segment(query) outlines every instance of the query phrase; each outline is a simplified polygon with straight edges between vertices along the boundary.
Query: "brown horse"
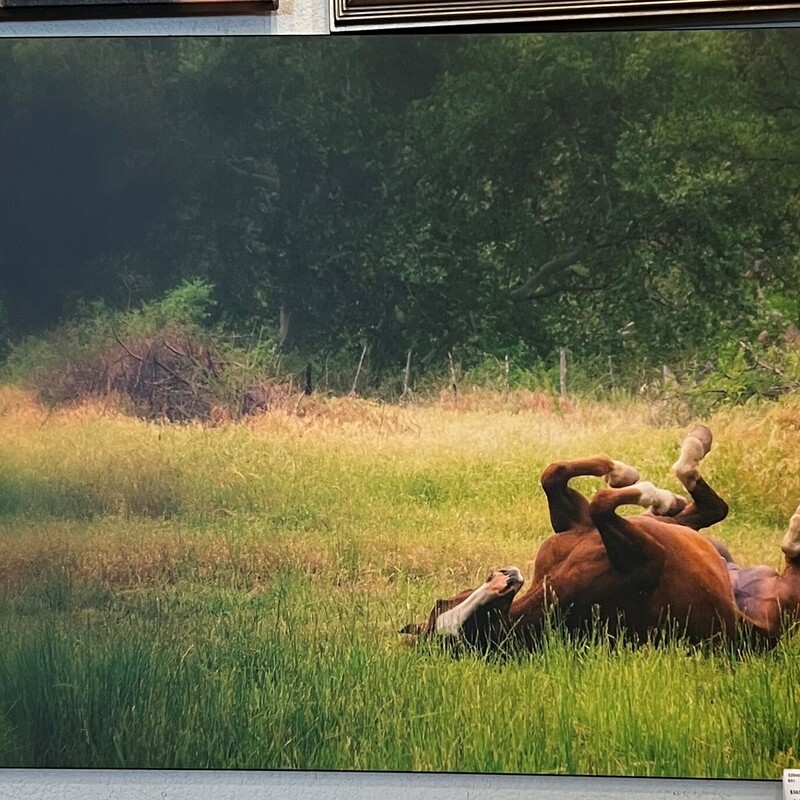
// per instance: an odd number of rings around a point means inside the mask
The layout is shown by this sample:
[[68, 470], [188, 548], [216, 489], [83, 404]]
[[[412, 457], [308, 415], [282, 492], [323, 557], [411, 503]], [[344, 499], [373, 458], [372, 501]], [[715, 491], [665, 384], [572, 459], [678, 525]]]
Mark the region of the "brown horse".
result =
[[[530, 646], [536, 642], [547, 621], [549, 607], [555, 606], [569, 631], [583, 631], [600, 621], [612, 635], [624, 635], [639, 641], [662, 639], [675, 632], [691, 642], [749, 640], [768, 647], [778, 640], [770, 628], [737, 608], [726, 562], [728, 552], [697, 531], [724, 518], [728, 507], [699, 475], [699, 464], [711, 447], [711, 432], [705, 427], [697, 427], [686, 438], [673, 471], [691, 495], [691, 503], [647, 482], [635, 482], [639, 476], [633, 468], [604, 456], [550, 465], [541, 476], [555, 535], [545, 542], [536, 557], [532, 587], [522, 596], [516, 596], [521, 586], [519, 571], [512, 567], [491, 574], [482, 586], [445, 601], [439, 601], [426, 624], [404, 628], [404, 632], [449, 634], [472, 646], [486, 647], [509, 635]], [[610, 487], [597, 492], [590, 502], [567, 484], [571, 478], [583, 475], [604, 476]], [[651, 513], [630, 517], [618, 516], [618, 507], [632, 504], [651, 509]], [[480, 607], [484, 616], [480, 625], [472, 617]]]
[[785, 566], [782, 574], [767, 566], [742, 568], [732, 562], [727, 565], [736, 603], [741, 611], [777, 637], [790, 626], [800, 621], [800, 505], [790, 519], [788, 528], [781, 545], [785, 560]]

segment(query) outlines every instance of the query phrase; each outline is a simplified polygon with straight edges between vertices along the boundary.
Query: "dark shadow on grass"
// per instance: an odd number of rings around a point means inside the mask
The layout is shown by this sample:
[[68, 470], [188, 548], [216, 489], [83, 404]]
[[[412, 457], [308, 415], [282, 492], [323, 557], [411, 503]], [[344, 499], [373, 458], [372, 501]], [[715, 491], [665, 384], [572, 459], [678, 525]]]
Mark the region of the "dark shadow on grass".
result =
[[180, 514], [182, 509], [179, 501], [165, 485], [157, 496], [149, 497], [121, 494], [117, 501], [104, 495], [92, 483], [66, 480], [43, 480], [27, 476], [21, 477], [0, 473], [0, 518], [26, 517], [31, 518], [51, 518], [84, 521], [119, 513], [121, 505], [129, 515], [156, 518], [172, 517]]

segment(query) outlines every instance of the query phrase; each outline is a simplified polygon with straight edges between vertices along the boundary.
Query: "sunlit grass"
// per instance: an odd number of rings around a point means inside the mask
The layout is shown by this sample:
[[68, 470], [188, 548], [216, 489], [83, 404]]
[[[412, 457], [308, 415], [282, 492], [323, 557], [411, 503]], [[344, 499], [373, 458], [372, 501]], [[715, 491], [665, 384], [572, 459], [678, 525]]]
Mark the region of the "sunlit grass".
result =
[[[454, 659], [434, 648], [405, 648], [396, 630], [426, 615], [434, 599], [476, 583], [492, 566], [518, 564], [525, 573], [550, 527], [538, 477], [549, 461], [604, 452], [638, 466], [644, 477], [678, 490], [669, 469], [686, 428], [654, 425], [651, 409], [633, 402], [610, 407], [577, 402], [560, 409], [541, 397], [487, 395], [401, 407], [356, 400], [308, 400], [247, 422], [213, 427], [160, 425], [128, 419], [110, 407], [90, 406], [47, 414], [16, 389], [0, 389], [0, 760], [3, 765], [401, 769], [773, 777], [799, 761], [800, 650], [789, 640], [775, 653], [736, 660], [706, 651], [609, 649], [603, 641], [573, 644], [554, 633], [542, 651], [501, 660]], [[731, 517], [715, 529], [742, 563], [780, 564], [779, 539], [800, 498], [800, 457], [796, 448], [800, 403], [722, 412], [710, 421], [717, 440], [703, 473], [731, 504]], [[590, 493], [600, 482], [588, 478], [577, 485]]]

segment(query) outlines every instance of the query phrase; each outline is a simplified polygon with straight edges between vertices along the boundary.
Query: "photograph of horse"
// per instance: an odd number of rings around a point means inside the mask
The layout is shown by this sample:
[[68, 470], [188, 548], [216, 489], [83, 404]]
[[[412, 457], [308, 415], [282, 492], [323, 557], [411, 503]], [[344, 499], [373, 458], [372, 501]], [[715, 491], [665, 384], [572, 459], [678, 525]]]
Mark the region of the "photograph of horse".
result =
[[774, 779], [800, 764], [800, 138], [800, 30], [752, 30], [303, 37], [0, 39], [0, 575], [0, 767], [441, 772]]

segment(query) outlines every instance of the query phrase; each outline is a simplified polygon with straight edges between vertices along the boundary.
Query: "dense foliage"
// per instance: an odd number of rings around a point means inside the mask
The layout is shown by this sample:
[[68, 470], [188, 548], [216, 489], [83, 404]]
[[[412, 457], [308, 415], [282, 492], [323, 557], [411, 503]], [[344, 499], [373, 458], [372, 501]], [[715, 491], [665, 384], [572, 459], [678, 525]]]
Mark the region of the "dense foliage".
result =
[[774, 394], [797, 385], [791, 338], [800, 317], [797, 211], [800, 156], [794, 132], [800, 120], [800, 37], [795, 30], [691, 33], [242, 40], [5, 42], [0, 45], [0, 121], [3, 212], [0, 216], [0, 348], [72, 318], [99, 300], [113, 309], [134, 309], [190, 279], [214, 286], [210, 323], [261, 342], [268, 337], [291, 358], [354, 367], [365, 344], [372, 385], [400, 376], [411, 349], [416, 375], [448, 371], [448, 353], [464, 368], [509, 361], [513, 370], [552, 369], [565, 346], [574, 365], [602, 385], [639, 386], [668, 368], [682, 381], [724, 394]]

